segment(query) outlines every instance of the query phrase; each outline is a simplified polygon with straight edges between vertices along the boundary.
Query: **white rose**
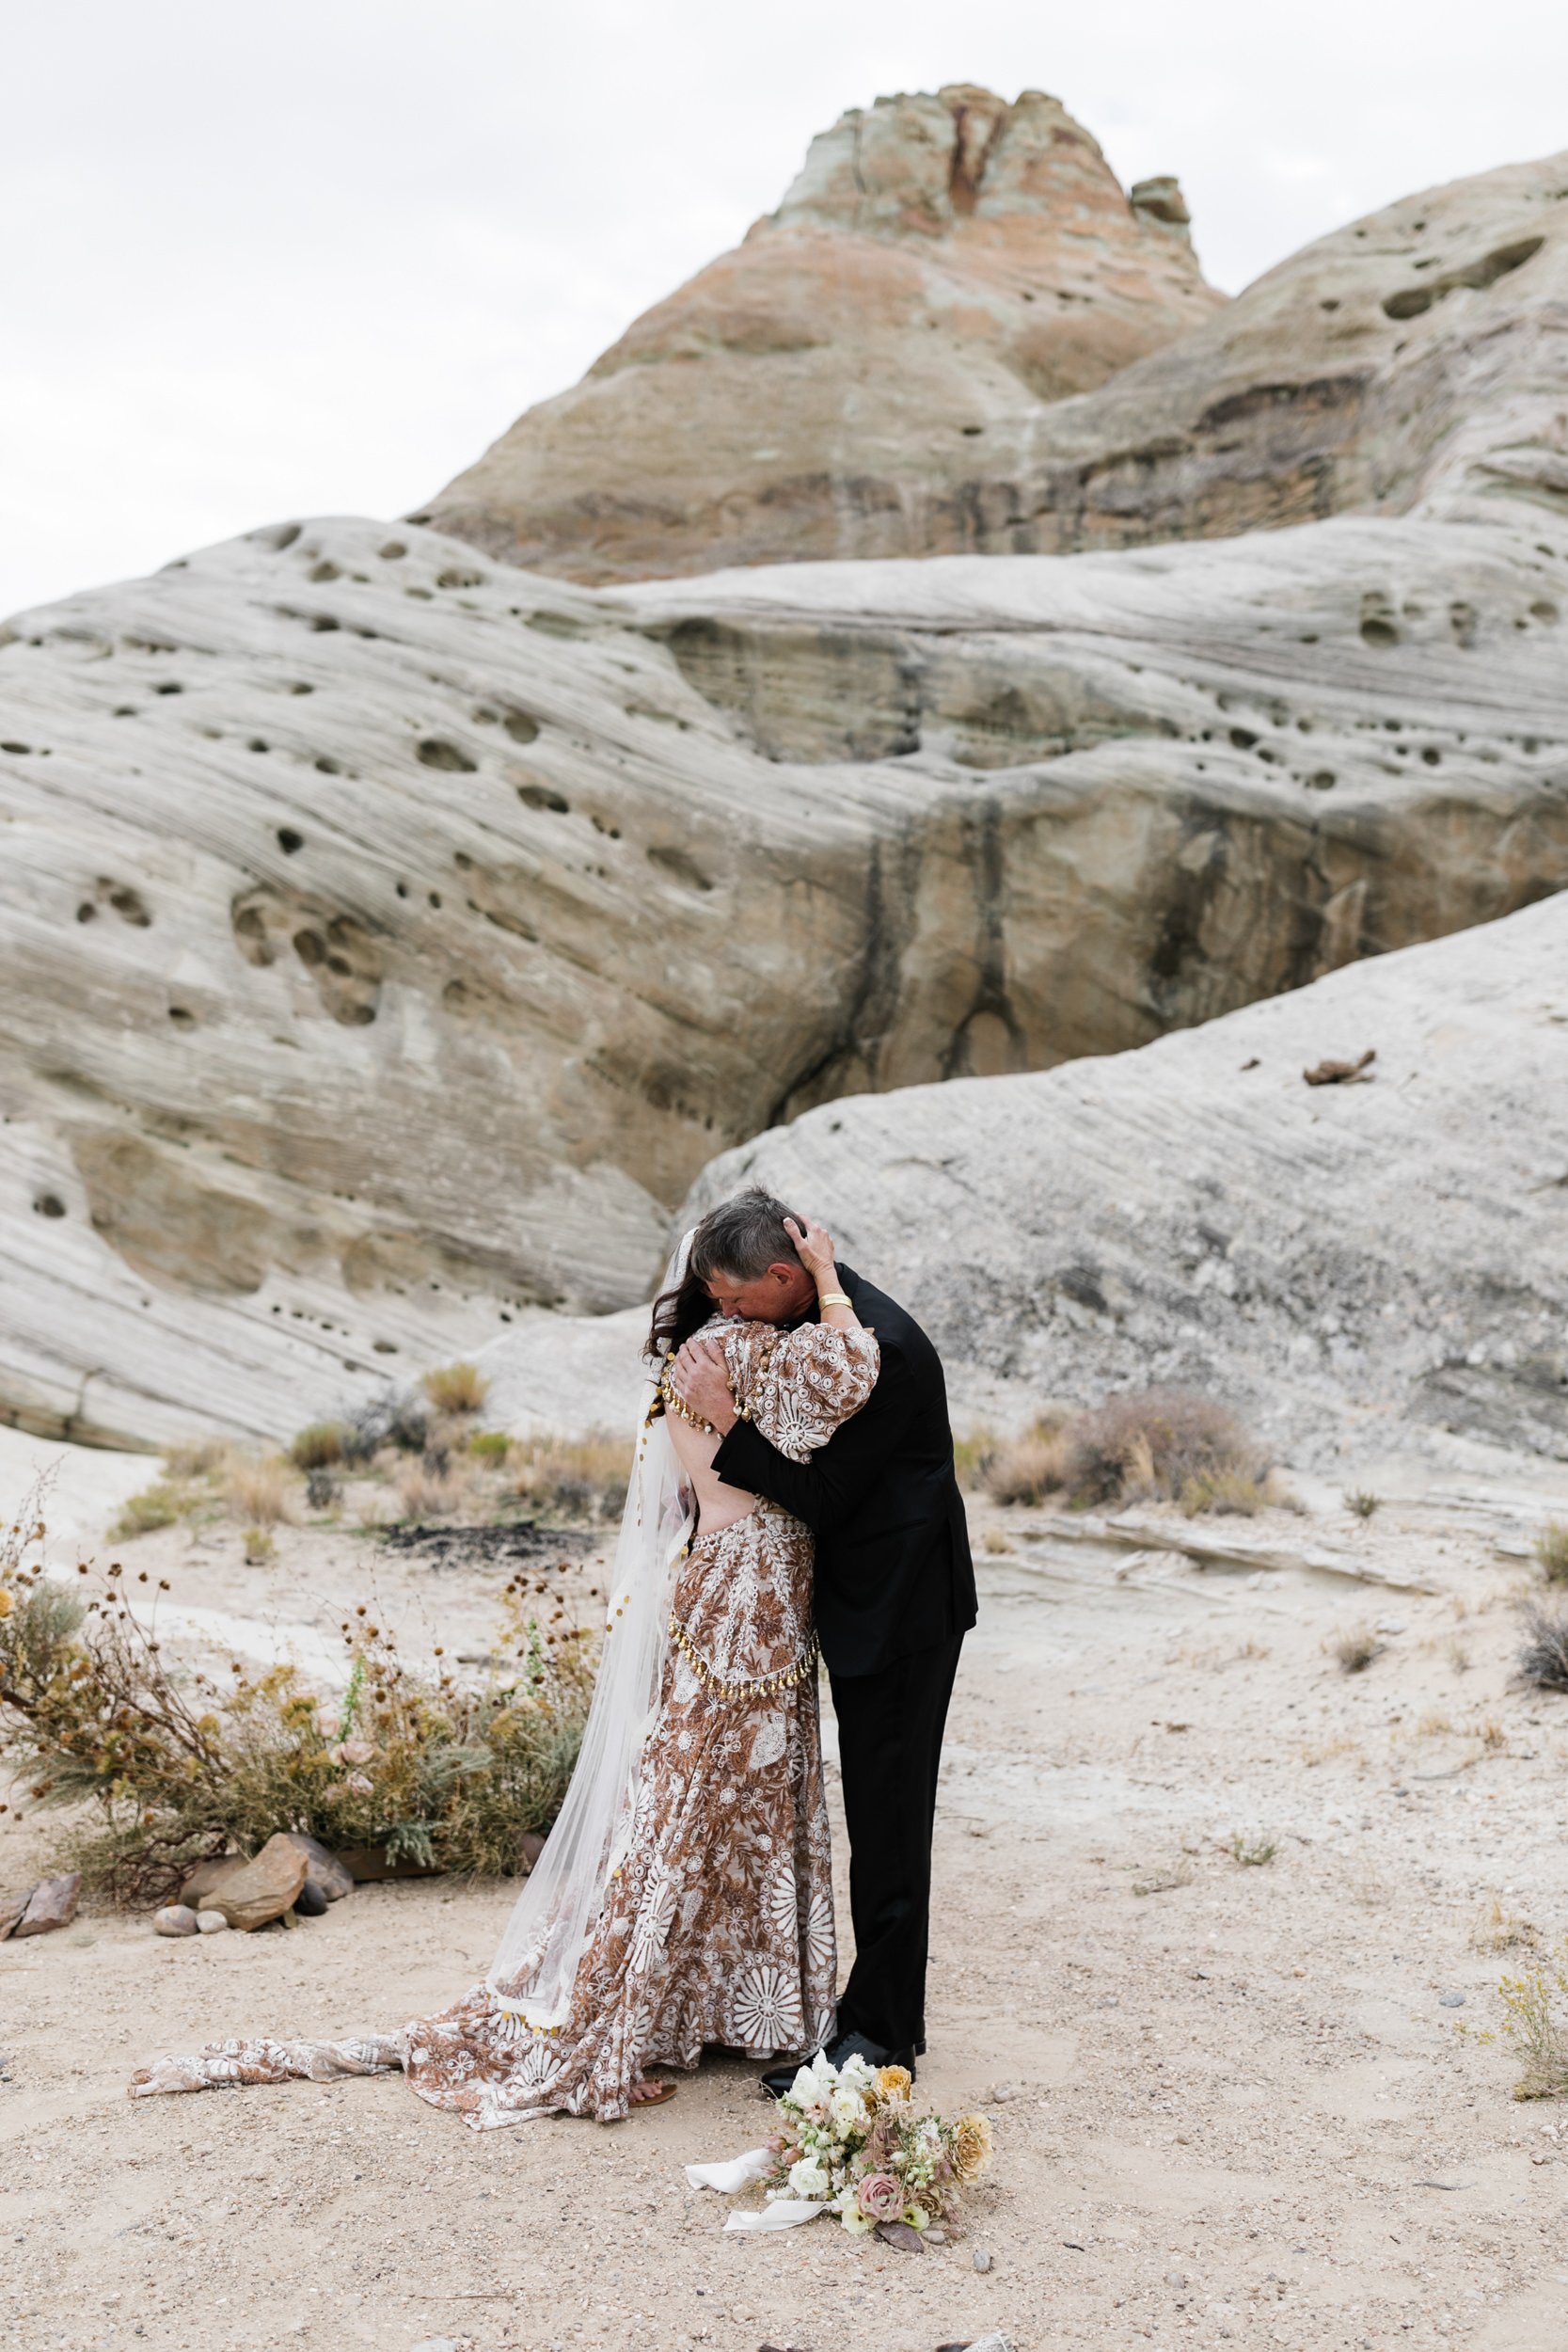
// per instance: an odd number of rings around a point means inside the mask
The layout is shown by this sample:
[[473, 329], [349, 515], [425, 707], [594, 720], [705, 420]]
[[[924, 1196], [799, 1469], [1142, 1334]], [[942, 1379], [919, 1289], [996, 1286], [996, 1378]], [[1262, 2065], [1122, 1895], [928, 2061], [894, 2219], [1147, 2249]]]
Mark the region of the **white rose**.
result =
[[789, 2169], [788, 2181], [791, 2193], [800, 2200], [819, 2201], [828, 2197], [830, 2186], [828, 2176], [815, 2157], [806, 2157], [798, 2161]]

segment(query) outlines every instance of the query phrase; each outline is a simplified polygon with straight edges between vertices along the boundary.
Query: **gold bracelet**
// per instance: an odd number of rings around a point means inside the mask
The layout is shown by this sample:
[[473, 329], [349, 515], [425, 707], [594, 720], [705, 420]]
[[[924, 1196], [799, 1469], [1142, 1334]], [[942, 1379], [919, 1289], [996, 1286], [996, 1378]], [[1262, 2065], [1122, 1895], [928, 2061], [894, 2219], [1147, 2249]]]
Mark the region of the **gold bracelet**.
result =
[[847, 1295], [840, 1291], [820, 1295], [817, 1302], [820, 1309], [840, 1306], [852, 1309], [852, 1302]]

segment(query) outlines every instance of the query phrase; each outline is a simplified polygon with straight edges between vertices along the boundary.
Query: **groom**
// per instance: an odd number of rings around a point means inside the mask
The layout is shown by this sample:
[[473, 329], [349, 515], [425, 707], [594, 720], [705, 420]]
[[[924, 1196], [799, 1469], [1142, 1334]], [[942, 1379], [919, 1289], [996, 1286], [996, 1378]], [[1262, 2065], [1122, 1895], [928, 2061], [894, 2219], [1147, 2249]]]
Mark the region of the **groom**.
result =
[[[673, 1381], [682, 1397], [722, 1436], [714, 1467], [725, 1484], [769, 1499], [809, 1525], [816, 1536], [816, 1614], [838, 1725], [856, 1955], [828, 2054], [835, 2064], [857, 2053], [874, 2064], [913, 2065], [924, 2047], [932, 1830], [942, 1734], [964, 1632], [976, 1621], [976, 1593], [940, 1361], [924, 1330], [884, 1293], [840, 1263], [836, 1284], [879, 1342], [880, 1369], [871, 1398], [806, 1464], [794, 1463], [738, 1415], [718, 1343], [691, 1339], [680, 1352]], [[719, 1206], [698, 1227], [692, 1254], [721, 1313], [788, 1327], [815, 1317], [818, 1293], [785, 1225], [791, 1219], [814, 1258], [832, 1247], [823, 1233], [758, 1186]], [[765, 2090], [776, 2097], [794, 2080], [793, 2065], [763, 2078]]]

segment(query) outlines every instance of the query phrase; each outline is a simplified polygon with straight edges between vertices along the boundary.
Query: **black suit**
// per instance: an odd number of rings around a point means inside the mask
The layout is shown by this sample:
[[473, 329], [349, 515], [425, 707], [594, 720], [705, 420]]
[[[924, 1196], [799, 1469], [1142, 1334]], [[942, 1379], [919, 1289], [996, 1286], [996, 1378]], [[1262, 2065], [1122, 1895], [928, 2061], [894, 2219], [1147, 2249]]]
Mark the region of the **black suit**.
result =
[[737, 1422], [721, 1442], [713, 1465], [724, 1483], [769, 1498], [812, 1527], [816, 1538], [815, 1609], [838, 1722], [857, 1958], [839, 2007], [839, 2030], [862, 2032], [889, 2049], [923, 2049], [931, 1836], [942, 1733], [963, 1634], [976, 1620], [975, 1587], [940, 1360], [922, 1328], [891, 1298], [841, 1264], [839, 1283], [879, 1342], [881, 1367], [870, 1400], [806, 1464], [792, 1463], [746, 1422]]

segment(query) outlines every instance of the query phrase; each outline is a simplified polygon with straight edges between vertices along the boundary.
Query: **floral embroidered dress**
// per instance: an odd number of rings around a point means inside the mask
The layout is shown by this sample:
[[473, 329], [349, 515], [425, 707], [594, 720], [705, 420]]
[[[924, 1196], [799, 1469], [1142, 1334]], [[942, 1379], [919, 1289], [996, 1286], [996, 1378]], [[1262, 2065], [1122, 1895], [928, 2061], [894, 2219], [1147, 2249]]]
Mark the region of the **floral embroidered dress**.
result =
[[[340, 2042], [230, 2041], [140, 2070], [132, 2096], [403, 2069], [418, 2095], [483, 2129], [560, 2111], [615, 2121], [628, 2113], [630, 2090], [651, 2063], [692, 2069], [708, 2043], [758, 2057], [814, 2048], [829, 2039], [837, 1982], [830, 1839], [822, 1776], [813, 1610], [813, 1537], [802, 1523], [764, 1499], [746, 1516], [692, 1541], [676, 1578], [658, 1711], [644, 1747], [626, 1861], [608, 1885], [594, 1934], [576, 1973], [569, 2023], [551, 2032], [535, 2031], [481, 1983], [447, 2011], [390, 2034]], [[714, 1322], [740, 1408], [790, 1458], [803, 1460], [868, 1399], [879, 1364], [872, 1334], [811, 1324], [784, 1333], [766, 1325]]]

